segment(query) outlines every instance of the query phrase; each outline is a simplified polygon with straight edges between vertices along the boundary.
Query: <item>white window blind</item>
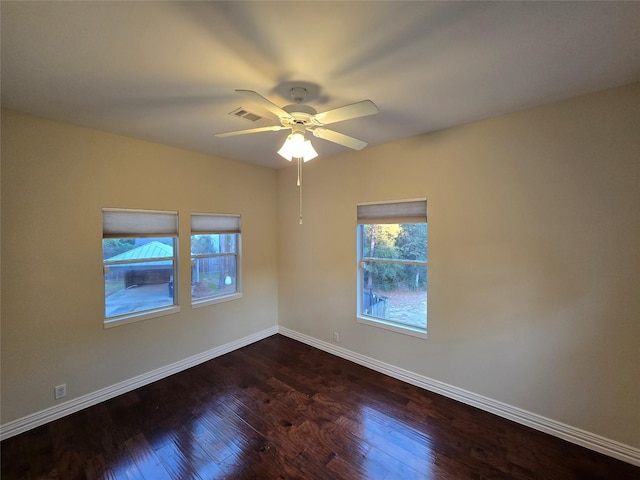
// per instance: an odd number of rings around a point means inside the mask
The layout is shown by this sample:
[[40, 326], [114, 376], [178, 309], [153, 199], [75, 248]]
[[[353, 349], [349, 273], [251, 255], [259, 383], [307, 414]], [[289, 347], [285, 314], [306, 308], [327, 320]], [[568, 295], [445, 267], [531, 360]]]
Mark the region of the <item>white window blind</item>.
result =
[[191, 216], [191, 230], [192, 234], [218, 234], [241, 233], [241, 219], [240, 215], [232, 214], [217, 214], [193, 213]]
[[118, 209], [109, 209], [106, 208], [102, 210], [103, 215], [103, 237], [108, 238], [135, 237], [167, 235], [172, 236], [177, 235], [178, 231], [178, 212], [172, 211], [126, 210]]
[[379, 203], [369, 203], [357, 205], [357, 218], [358, 224], [384, 224], [423, 223], [427, 223], [427, 206], [426, 199], [411, 200]]

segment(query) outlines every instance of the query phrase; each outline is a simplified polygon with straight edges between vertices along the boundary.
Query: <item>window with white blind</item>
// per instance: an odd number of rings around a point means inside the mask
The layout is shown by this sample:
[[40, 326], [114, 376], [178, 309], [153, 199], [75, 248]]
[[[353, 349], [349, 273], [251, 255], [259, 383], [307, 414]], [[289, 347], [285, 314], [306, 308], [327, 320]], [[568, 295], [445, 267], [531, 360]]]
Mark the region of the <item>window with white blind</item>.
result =
[[103, 226], [103, 260], [105, 307], [104, 322], [105, 328], [178, 312], [177, 282], [178, 212], [172, 211], [128, 210], [106, 208], [102, 210]]
[[241, 288], [241, 216], [232, 214], [191, 213], [191, 278], [192, 306], [202, 306], [242, 297]]
[[424, 199], [391, 202], [359, 204], [357, 208], [357, 251], [358, 265], [357, 288], [358, 293], [357, 306], [357, 317], [359, 322], [399, 332], [422, 337], [426, 337], [427, 325], [427, 205]]

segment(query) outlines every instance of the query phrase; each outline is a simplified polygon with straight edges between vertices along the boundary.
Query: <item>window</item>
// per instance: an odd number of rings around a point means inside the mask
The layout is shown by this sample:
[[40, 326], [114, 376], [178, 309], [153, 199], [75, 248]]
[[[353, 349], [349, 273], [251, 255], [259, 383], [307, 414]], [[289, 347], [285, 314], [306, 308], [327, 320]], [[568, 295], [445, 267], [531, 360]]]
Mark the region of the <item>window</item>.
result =
[[379, 203], [361, 204], [357, 206], [358, 224], [357, 228], [358, 276], [358, 289], [357, 314], [359, 322], [421, 337], [426, 336], [427, 320], [427, 229], [426, 200], [410, 200], [390, 203]]
[[108, 209], [103, 209], [103, 257], [105, 308], [105, 328], [168, 314], [178, 312], [176, 285], [177, 285], [177, 254], [178, 212]]
[[191, 215], [191, 273], [192, 305], [199, 306], [233, 299], [241, 297], [241, 287], [240, 262], [241, 244], [240, 215], [195, 213]]

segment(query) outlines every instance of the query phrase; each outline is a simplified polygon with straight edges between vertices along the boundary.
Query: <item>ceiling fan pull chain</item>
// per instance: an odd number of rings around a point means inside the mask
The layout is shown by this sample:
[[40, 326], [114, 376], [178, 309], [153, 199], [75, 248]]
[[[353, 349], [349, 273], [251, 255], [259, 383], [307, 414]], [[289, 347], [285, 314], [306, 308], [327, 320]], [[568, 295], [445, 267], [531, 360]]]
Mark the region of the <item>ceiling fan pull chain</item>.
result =
[[299, 224], [302, 224], [303, 213], [302, 190], [302, 172], [303, 158], [298, 158], [298, 180], [297, 184], [299, 188]]

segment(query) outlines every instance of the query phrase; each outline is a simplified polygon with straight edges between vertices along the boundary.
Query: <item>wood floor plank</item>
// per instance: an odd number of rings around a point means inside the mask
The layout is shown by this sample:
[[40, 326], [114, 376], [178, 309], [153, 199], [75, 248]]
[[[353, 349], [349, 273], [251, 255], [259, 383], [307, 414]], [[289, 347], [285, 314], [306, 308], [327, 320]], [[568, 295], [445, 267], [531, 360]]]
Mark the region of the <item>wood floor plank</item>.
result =
[[87, 460], [85, 469], [86, 479], [89, 480], [115, 480], [118, 478], [110, 468], [103, 455], [100, 454]]
[[3, 480], [60, 479], [114, 479], [139, 480], [158, 479], [201, 480], [218, 479], [387, 480], [431, 479], [450, 480], [470, 479], [639, 480], [640, 469], [408, 384], [285, 337], [278, 334], [110, 400], [1, 442], [0, 476]]
[[341, 425], [358, 438], [361, 443], [370, 445], [372, 449], [376, 449], [403, 465], [409, 470], [417, 472], [421, 472], [425, 467], [434, 463], [435, 457], [435, 452], [421, 444], [414, 442], [396, 431], [380, 425], [374, 426], [368, 423], [367, 428], [363, 428], [361, 424], [342, 416], [335, 423]]
[[129, 439], [125, 443], [136, 465], [145, 479], [152, 480], [162, 480], [171, 478], [169, 474], [158, 457], [153, 449], [152, 450], [143, 434], [139, 434]]

